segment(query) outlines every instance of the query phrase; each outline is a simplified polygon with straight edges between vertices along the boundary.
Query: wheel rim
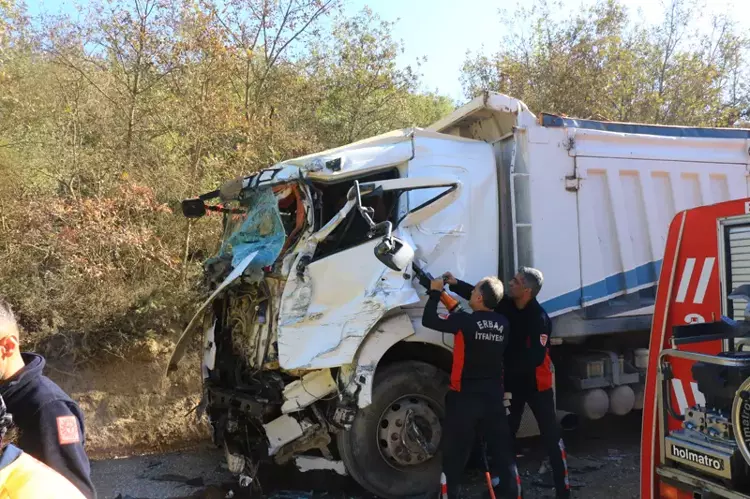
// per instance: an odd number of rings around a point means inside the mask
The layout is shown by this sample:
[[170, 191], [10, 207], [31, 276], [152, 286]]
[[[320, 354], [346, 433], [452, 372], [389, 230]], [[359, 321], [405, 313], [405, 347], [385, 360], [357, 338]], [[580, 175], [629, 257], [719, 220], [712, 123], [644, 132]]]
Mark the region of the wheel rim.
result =
[[422, 464], [430, 460], [437, 452], [442, 432], [438, 410], [434, 402], [422, 395], [406, 395], [392, 402], [383, 412], [380, 418], [377, 433], [378, 445], [382, 458], [392, 467], [401, 470]]

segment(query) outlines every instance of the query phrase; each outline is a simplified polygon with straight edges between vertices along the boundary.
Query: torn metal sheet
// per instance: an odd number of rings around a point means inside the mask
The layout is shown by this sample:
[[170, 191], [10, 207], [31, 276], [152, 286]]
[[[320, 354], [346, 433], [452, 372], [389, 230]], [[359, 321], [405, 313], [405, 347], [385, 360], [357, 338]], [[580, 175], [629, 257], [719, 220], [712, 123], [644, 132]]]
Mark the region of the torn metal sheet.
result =
[[370, 332], [362, 343], [356, 357], [352, 383], [347, 383], [348, 391], [352, 394], [359, 386], [359, 393], [357, 397], [358, 407], [362, 408], [370, 406], [375, 372], [379, 361], [392, 346], [404, 339], [415, 334], [410, 318], [406, 313], [400, 313], [394, 316], [386, 318]]
[[[278, 338], [280, 367], [287, 369], [310, 369], [340, 366], [351, 362], [363, 339], [388, 312], [396, 308], [419, 302], [419, 297], [407, 274], [390, 270], [375, 257], [374, 248], [381, 242], [378, 237], [330, 257], [309, 263], [318, 244], [342, 222], [355, 205], [355, 199], [349, 199], [343, 208], [319, 231], [308, 238], [296, 261], [296, 272], [291, 272], [283, 293], [279, 318]], [[385, 191], [446, 188], [447, 192], [413, 208], [402, 221], [407, 230], [397, 229], [394, 233], [412, 247], [416, 247], [407, 228], [413, 224], [418, 224], [450, 205], [461, 194], [461, 184], [455, 180], [435, 177], [417, 177], [366, 183], [367, 188], [379, 188]]]
[[328, 471], [333, 471], [342, 476], [347, 476], [348, 474], [343, 461], [333, 461], [322, 457], [310, 456], [299, 456], [295, 458], [295, 463], [298, 469], [302, 472], [325, 470]]
[[330, 369], [325, 369], [309, 373], [284, 387], [283, 394], [285, 401], [281, 408], [283, 415], [300, 410], [308, 406], [314, 402], [334, 392], [337, 388], [336, 383], [331, 374]]
[[340, 366], [351, 362], [363, 339], [388, 311], [401, 306], [418, 302], [419, 297], [409, 279], [405, 279], [402, 273], [391, 271], [376, 259], [373, 253], [379, 240], [375, 239], [338, 254], [335, 258], [327, 258], [311, 263], [306, 269], [302, 278], [292, 272], [282, 297], [282, 307], [279, 318], [278, 346], [280, 366], [286, 369], [302, 368], [311, 369]]
[[353, 199], [347, 201], [340, 211], [335, 215], [317, 232], [309, 237], [306, 241], [300, 253], [299, 257], [307, 256], [311, 256], [314, 254], [318, 244], [329, 236], [347, 217], [347, 216], [355, 206], [356, 201]]
[[287, 415], [283, 415], [264, 425], [263, 425], [269, 444], [268, 452], [269, 456], [273, 456], [279, 449], [288, 443], [293, 441], [302, 436], [304, 432], [311, 424], [304, 421], [301, 423], [292, 417]]
[[167, 374], [176, 369], [179, 362], [184, 355], [187, 346], [192, 338], [195, 331], [194, 326], [214, 299], [243, 274], [245, 270], [251, 263], [257, 254], [257, 252], [253, 252], [245, 256], [245, 257], [232, 271], [200, 307], [183, 332], [176, 345], [170, 358], [167, 368]]

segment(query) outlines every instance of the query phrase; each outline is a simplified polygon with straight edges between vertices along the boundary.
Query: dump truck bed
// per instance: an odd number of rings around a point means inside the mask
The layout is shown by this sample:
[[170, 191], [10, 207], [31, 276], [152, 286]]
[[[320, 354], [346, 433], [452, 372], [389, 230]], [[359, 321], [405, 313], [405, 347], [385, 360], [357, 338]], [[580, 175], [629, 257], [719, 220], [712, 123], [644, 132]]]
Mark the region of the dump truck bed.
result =
[[555, 321], [556, 337], [585, 336], [649, 328], [654, 298], [669, 222], [680, 210], [749, 196], [750, 130], [661, 126], [570, 119], [547, 114], [536, 117], [520, 101], [500, 94], [490, 94], [476, 99], [429, 129], [490, 142], [495, 150], [500, 185], [501, 251], [498, 268], [505, 279], [521, 264], [540, 268], [546, 276], [539, 300]]

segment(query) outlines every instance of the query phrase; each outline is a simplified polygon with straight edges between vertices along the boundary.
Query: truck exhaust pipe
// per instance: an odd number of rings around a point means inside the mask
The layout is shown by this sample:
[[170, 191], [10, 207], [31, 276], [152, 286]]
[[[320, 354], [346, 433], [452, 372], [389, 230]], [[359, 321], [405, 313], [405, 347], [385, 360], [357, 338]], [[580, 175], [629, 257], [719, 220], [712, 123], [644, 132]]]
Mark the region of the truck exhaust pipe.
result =
[[571, 431], [577, 428], [579, 423], [579, 418], [577, 414], [570, 412], [559, 410], [556, 413], [557, 421], [563, 431]]
[[607, 392], [599, 388], [562, 395], [558, 400], [559, 407], [565, 411], [581, 415], [587, 419], [592, 420], [596, 420], [605, 416], [609, 409], [610, 401]]

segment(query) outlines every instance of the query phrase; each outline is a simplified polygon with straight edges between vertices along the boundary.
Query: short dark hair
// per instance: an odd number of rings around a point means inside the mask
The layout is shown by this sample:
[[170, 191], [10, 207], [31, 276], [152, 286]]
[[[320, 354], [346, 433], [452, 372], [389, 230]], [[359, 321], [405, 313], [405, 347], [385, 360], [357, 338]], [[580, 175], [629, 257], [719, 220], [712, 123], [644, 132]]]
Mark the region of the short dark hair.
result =
[[504, 295], [504, 287], [502, 281], [495, 277], [484, 277], [478, 284], [478, 289], [482, 298], [484, 306], [490, 309], [494, 309], [501, 301]]
[[523, 267], [519, 268], [518, 272], [522, 274], [526, 285], [531, 291], [532, 297], [536, 297], [540, 291], [542, 287], [543, 283], [543, 275], [541, 271], [535, 268], [529, 267]]

